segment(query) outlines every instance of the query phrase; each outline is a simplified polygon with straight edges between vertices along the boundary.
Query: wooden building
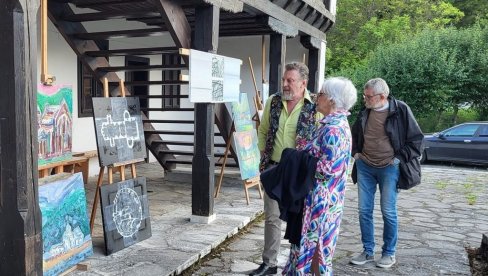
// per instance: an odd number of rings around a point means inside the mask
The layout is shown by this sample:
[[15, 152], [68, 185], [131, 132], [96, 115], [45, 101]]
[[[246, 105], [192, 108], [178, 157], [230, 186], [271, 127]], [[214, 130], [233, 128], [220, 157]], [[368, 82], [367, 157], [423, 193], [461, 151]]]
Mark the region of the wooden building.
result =
[[[85, 85], [78, 89], [78, 114], [83, 105], [89, 105], [89, 97], [99, 94], [100, 79], [108, 78], [112, 95], [117, 95], [119, 79], [123, 78], [130, 94], [140, 97], [142, 111], [148, 116], [144, 121], [146, 141], [149, 150], [165, 170], [171, 170], [178, 163], [193, 164], [192, 179], [192, 215], [208, 222], [214, 214], [213, 209], [214, 169], [216, 165], [215, 148], [223, 145], [214, 144], [214, 135], [226, 141], [231, 125], [230, 115], [224, 104], [196, 104], [186, 108], [182, 103], [189, 95], [184, 93], [187, 82], [178, 76], [187, 69], [187, 57], [179, 55], [179, 48], [188, 48], [217, 53], [219, 38], [242, 39], [248, 37], [264, 36], [267, 44], [266, 63], [270, 71], [266, 75], [271, 93], [279, 91], [283, 67], [286, 61], [287, 39], [296, 39], [306, 51], [310, 73], [309, 89], [316, 92], [325, 67], [325, 35], [335, 21], [335, 0], [89, 0], [49, 0], [48, 11], [50, 21], [77, 57], [82, 71], [77, 85]], [[0, 230], [0, 275], [37, 275], [42, 273], [41, 264], [42, 255], [40, 214], [37, 196], [37, 116], [35, 93], [38, 73], [36, 69], [38, 48], [37, 40], [39, 0], [3, 0], [0, 9], [0, 72], [1, 90], [0, 97], [0, 220], [4, 222]], [[157, 46], [119, 41], [137, 38], [153, 38], [159, 36], [167, 39]], [[165, 112], [190, 112], [194, 118], [182, 120], [182, 116], [157, 116]], [[194, 141], [164, 139], [165, 135], [190, 135]], [[122, 19], [131, 28], [99, 30], [117, 25]], [[158, 80], [152, 80], [147, 76], [156, 71], [162, 77]], [[193, 131], [179, 131], [181, 125], [193, 125]], [[161, 87], [161, 93], [157, 94], [147, 92], [154, 86]], [[123, 65], [111, 63], [119, 57], [126, 57]], [[159, 56], [160, 64], [150, 63], [150, 56]], [[160, 124], [177, 126], [170, 130], [161, 130]], [[109, 42], [115, 38], [120, 42], [116, 48]], [[175, 146], [190, 146], [190, 150], [175, 149]], [[214, 124], [219, 129], [218, 133], [214, 133]]]

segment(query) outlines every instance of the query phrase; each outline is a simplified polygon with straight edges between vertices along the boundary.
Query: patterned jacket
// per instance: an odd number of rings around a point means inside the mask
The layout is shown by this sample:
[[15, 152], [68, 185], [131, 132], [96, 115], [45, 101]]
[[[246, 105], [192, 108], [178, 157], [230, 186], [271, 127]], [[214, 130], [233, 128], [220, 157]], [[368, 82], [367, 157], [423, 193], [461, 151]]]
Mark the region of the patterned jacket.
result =
[[[297, 125], [296, 134], [296, 149], [301, 149], [312, 139], [316, 126], [316, 104], [314, 103], [313, 96], [311, 101], [304, 97], [304, 104], [300, 113]], [[267, 133], [264, 152], [260, 164], [260, 171], [263, 171], [268, 166], [273, 150], [274, 142], [279, 125], [279, 119], [283, 106], [281, 93], [277, 93], [271, 98], [270, 115], [270, 126]]]

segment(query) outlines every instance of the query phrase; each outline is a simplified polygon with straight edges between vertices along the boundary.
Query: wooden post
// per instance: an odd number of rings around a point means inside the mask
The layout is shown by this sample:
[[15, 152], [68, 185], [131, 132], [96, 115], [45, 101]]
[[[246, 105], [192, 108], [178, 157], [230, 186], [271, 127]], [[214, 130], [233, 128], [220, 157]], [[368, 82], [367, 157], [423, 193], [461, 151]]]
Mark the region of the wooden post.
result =
[[281, 91], [281, 77], [282, 79], [285, 64], [286, 48], [286, 36], [279, 34], [271, 34], [270, 37], [269, 55], [270, 59], [269, 80], [269, 94], [271, 95]]
[[[215, 117], [214, 104], [210, 103], [196, 103], [194, 113], [195, 119], [194, 154], [192, 162], [192, 216], [210, 217], [214, 215], [214, 185], [215, 181], [214, 140], [214, 127]], [[214, 6], [204, 6], [195, 8], [195, 23], [194, 38], [192, 42], [192, 47], [197, 50], [206, 51], [216, 53], [218, 47], [219, 19], [220, 11], [218, 7]]]
[[303, 46], [308, 49], [309, 53], [308, 63], [309, 73], [308, 90], [314, 93], [319, 92], [321, 83], [319, 83], [320, 77], [321, 51], [321, 40], [314, 38], [310, 36], [301, 36], [300, 41]]
[[42, 275], [42, 253], [41, 216], [38, 199], [38, 156], [36, 100], [37, 58], [37, 30], [39, 6], [39, 1], [31, 0], [2, 0], [0, 7], [0, 60], [0, 151], [0, 220], [2, 224], [0, 228], [0, 275]]

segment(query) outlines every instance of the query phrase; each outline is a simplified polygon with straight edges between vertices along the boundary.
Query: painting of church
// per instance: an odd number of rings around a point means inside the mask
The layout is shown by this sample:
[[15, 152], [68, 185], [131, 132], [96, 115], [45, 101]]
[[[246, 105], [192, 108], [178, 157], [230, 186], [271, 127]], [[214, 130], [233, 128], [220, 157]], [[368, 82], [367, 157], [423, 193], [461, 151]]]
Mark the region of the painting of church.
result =
[[67, 159], [71, 157], [72, 141], [72, 91], [71, 86], [65, 86], [61, 85], [55, 86], [49, 86], [39, 85], [38, 90], [38, 145], [39, 147], [38, 164], [42, 165]]

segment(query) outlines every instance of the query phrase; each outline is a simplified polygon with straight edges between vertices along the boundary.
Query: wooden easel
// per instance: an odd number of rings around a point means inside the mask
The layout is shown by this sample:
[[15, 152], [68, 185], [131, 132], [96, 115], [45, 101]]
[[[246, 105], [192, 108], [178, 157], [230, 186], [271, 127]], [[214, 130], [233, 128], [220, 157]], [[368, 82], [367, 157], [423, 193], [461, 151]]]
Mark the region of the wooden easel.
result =
[[[126, 162], [117, 163], [107, 166], [108, 180], [108, 184], [113, 184], [113, 173], [114, 169], [119, 171], [120, 175], [121, 181], [125, 181], [125, 166], [130, 164], [131, 170], [132, 178], [137, 178], [135, 163], [140, 162], [145, 160], [143, 159], [137, 159], [135, 160], [130, 160]], [[105, 166], [101, 166], [100, 168], [95, 195], [90, 220], [90, 230], [92, 234], [93, 232], [94, 222], [98, 203], [100, 194], [100, 188], [102, 184], [105, 170]], [[107, 78], [104, 78], [103, 83], [104, 97], [109, 98], [109, 93], [108, 82]], [[119, 84], [121, 96], [124, 97], [126, 96], [124, 82], [122, 79]]]
[[[217, 198], [219, 194], [221, 186], [223, 179], [224, 172], [228, 155], [229, 155], [231, 146], [233, 133], [235, 132], [235, 126], [233, 121], [231, 128], [228, 138], [226, 142], [226, 148], [224, 153], [224, 157], [222, 165], [220, 172], [219, 179], [217, 183], [217, 186], [215, 190], [215, 194], [214, 197]], [[248, 206], [250, 202], [248, 189], [255, 186], [258, 186], [260, 197], [262, 200], [263, 196], [261, 186], [261, 184], [259, 176], [257, 176], [252, 178], [244, 180], [243, 184], [244, 186], [245, 193], [246, 199]]]
[[252, 120], [256, 122], [256, 129], [258, 129], [260, 124], [260, 119], [258, 111], [259, 111], [263, 110], [263, 106], [260, 94], [260, 91], [258, 90], [256, 81], [253, 68], [251, 57], [249, 57], [249, 62], [251, 73], [251, 75], [253, 82], [255, 90], [255, 96], [253, 96], [253, 103], [256, 111], [252, 118]]
[[54, 76], [48, 74], [47, 51], [47, 43], [48, 39], [47, 34], [48, 34], [47, 29], [48, 21], [48, 5], [47, 0], [41, 0], [41, 57], [41, 72], [40, 81], [45, 85], [52, 85], [55, 79]]
[[[262, 91], [260, 92], [257, 87], [257, 84], [256, 79], [254, 73], [252, 62], [250, 56], [249, 58], [249, 62], [251, 73], [251, 75], [253, 82], [255, 90], [255, 95], [253, 98], [253, 102], [256, 112], [252, 118], [252, 120], [256, 122], [256, 129], [258, 129], [260, 124], [260, 118], [258, 110], [259, 111], [263, 111], [264, 107], [264, 102], [263, 104], [262, 98], [260, 94]], [[265, 60], [266, 55], [265, 38], [266, 37], [262, 36], [262, 85], [267, 84], [267, 82], [265, 78], [266, 64], [266, 58]]]

